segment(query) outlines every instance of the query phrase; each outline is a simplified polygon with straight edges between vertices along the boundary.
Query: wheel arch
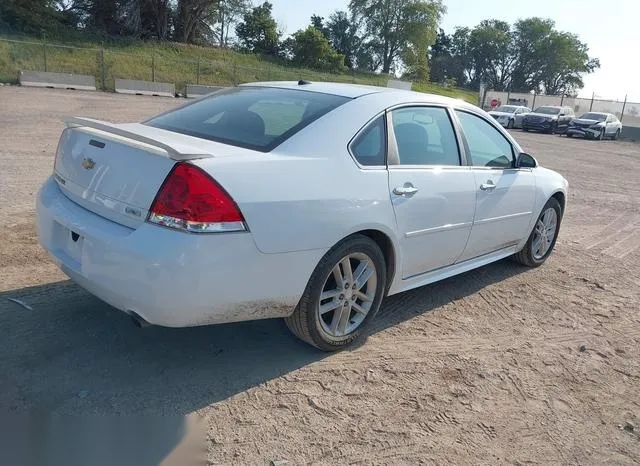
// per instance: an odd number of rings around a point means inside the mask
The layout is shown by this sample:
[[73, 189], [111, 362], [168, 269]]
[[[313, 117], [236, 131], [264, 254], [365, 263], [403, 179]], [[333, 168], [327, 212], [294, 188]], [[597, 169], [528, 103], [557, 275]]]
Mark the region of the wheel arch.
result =
[[353, 233], [346, 238], [359, 234], [365, 236], [366, 236], [375, 242], [379, 246], [383, 253], [385, 260], [387, 278], [385, 296], [394, 280], [397, 264], [396, 250], [393, 242], [389, 236], [380, 230], [374, 229], [365, 229]]
[[566, 199], [566, 194], [561, 191], [557, 191], [551, 195], [551, 198], [555, 198], [560, 204], [562, 213], [563, 215], [565, 211]]

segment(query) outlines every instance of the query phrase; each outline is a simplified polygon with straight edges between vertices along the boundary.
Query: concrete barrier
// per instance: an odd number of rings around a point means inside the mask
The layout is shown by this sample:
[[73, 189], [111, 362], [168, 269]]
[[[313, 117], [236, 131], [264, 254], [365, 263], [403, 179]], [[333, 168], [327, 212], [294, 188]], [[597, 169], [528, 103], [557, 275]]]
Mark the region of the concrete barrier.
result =
[[186, 98], [193, 98], [205, 95], [214, 92], [223, 88], [224, 87], [218, 86], [201, 85], [191, 84], [186, 84]]
[[392, 88], [406, 90], [411, 90], [412, 88], [412, 82], [409, 82], [400, 80], [390, 79], [387, 84], [387, 88]]
[[626, 140], [630, 140], [636, 142], [640, 142], [640, 127], [635, 127], [623, 126], [623, 129], [621, 134], [620, 139]]
[[115, 79], [115, 92], [119, 93], [141, 95], [149, 95], [158, 96], [175, 97], [175, 85], [171, 83], [154, 82], [123, 79]]
[[40, 87], [70, 89], [96, 91], [95, 77], [88, 75], [32, 71], [21, 71], [19, 76], [20, 86]]

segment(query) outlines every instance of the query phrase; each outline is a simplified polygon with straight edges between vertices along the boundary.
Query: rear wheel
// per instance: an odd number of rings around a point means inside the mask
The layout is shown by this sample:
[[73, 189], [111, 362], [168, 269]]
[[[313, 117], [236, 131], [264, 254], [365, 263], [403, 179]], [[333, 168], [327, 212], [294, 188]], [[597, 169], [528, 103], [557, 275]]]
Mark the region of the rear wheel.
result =
[[572, 133], [568, 133], [566, 134], [568, 138], [572, 138], [573, 136], [573, 134]]
[[531, 267], [537, 267], [543, 264], [551, 253], [555, 245], [560, 226], [562, 215], [562, 210], [559, 202], [555, 198], [551, 198], [544, 206], [541, 213], [527, 242], [521, 251], [514, 255], [514, 259], [521, 264]]
[[529, 128], [525, 127], [524, 127], [521, 129], [525, 132], [529, 132]]
[[302, 297], [293, 314], [284, 320], [293, 334], [302, 340], [324, 351], [333, 351], [346, 347], [359, 339], [363, 331], [378, 311], [386, 288], [386, 269], [384, 255], [376, 243], [365, 235], [354, 235], [335, 246], [323, 257], [312, 274]]

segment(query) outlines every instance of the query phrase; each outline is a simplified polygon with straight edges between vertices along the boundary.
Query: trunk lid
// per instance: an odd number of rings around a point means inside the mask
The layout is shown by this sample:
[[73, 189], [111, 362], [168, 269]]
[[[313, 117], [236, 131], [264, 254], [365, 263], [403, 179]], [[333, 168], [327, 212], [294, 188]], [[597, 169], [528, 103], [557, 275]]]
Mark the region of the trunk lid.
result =
[[67, 126], [60, 139], [56, 156], [54, 175], [59, 187], [68, 198], [85, 208], [112, 221], [135, 228], [145, 221], [150, 207], [160, 187], [176, 161], [211, 157], [212, 150], [221, 155], [230, 155], [228, 146], [138, 124], [127, 124], [117, 125], [95, 120], [74, 118], [67, 121]]

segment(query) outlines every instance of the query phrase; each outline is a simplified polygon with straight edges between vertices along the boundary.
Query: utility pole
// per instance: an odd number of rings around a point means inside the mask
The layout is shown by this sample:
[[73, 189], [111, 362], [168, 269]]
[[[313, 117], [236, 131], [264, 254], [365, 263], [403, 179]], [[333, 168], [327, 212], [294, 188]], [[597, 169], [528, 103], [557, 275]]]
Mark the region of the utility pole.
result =
[[620, 120], [622, 122], [624, 115], [624, 111], [625, 113], [626, 106], [628, 95], [625, 95], [625, 97], [622, 109]]

